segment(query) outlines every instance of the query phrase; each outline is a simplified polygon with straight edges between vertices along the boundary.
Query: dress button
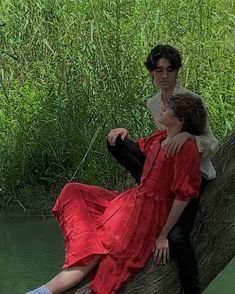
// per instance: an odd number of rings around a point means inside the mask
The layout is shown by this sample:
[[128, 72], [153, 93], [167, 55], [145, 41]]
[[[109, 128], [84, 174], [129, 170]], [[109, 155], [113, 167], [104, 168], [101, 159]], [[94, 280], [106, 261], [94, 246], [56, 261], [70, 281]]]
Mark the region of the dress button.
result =
[[128, 220], [125, 218], [124, 217], [122, 221], [125, 222]]
[[128, 206], [133, 207], [135, 205], [132, 203]]
[[115, 239], [118, 240], [119, 240], [119, 236], [117, 235], [115, 235]]

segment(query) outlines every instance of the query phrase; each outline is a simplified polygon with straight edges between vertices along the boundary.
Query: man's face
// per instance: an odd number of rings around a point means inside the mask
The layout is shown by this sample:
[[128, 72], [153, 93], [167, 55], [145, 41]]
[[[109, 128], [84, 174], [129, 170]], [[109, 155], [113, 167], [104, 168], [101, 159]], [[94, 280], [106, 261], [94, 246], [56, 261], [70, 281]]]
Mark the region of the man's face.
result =
[[172, 68], [169, 62], [166, 58], [160, 58], [157, 63], [156, 65], [156, 69], [155, 69], [149, 73], [153, 78], [156, 85], [161, 89], [170, 89], [175, 87], [176, 83], [176, 77], [178, 70], [176, 70]]

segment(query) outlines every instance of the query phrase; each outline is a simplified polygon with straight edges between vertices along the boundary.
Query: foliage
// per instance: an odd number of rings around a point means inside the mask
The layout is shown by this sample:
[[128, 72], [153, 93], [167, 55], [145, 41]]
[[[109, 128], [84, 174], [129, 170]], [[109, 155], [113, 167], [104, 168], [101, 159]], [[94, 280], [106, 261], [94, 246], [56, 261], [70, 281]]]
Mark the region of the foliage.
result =
[[234, 94], [235, 59], [233, 57], [235, 49], [234, 41], [235, 5], [233, 1], [205, 0], [189, 1], [155, 0], [104, 0], [91, 0], [85, 1], [65, 0], [2, 0], [0, 4], [0, 60], [1, 64], [0, 83], [0, 122], [1, 130], [0, 164], [1, 206], [4, 211], [9, 207], [17, 207], [24, 211], [40, 207], [44, 211], [51, 205], [56, 193], [65, 182], [74, 180], [113, 187], [125, 178], [122, 169], [118, 168], [108, 155], [105, 148], [105, 137], [111, 127], [124, 126], [129, 129], [134, 138], [151, 132], [153, 125], [145, 106], [146, 99], [156, 92], [143, 65], [144, 59], [152, 47], [157, 43], [169, 43], [181, 51], [184, 57], [184, 66], [179, 77], [182, 84], [204, 96], [210, 112], [213, 130], [221, 142], [233, 130], [235, 109]]

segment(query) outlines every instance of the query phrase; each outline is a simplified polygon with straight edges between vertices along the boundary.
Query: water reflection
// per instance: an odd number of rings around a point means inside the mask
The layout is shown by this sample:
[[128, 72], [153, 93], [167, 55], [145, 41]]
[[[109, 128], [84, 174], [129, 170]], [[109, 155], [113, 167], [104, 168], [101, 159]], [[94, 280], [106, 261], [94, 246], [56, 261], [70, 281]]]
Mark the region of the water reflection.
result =
[[14, 219], [0, 220], [0, 232], [1, 236], [0, 243], [0, 262], [1, 266], [0, 273], [0, 294], [21, 294], [28, 290], [38, 286], [44, 283], [58, 272], [61, 267], [63, 260], [63, 244], [60, 232], [54, 219], [43, 220], [39, 218], [28, 219]]
[[[22, 294], [31, 289], [38, 287], [46, 282], [56, 274], [61, 268], [63, 261], [63, 241], [56, 222], [53, 218], [45, 220], [41, 218], [23, 218], [18, 219], [0, 219], [0, 282], [0, 294]], [[226, 268], [208, 287], [203, 294], [231, 294], [235, 293], [234, 280], [235, 282], [235, 257]]]

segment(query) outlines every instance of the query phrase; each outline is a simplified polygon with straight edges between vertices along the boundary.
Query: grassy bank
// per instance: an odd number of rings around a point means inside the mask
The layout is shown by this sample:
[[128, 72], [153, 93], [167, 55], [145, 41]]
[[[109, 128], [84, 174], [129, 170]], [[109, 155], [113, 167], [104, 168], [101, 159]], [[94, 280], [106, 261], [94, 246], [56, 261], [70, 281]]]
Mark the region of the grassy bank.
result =
[[105, 147], [105, 137], [110, 128], [124, 125], [133, 134], [133, 138], [150, 133], [153, 125], [145, 106], [146, 99], [156, 92], [143, 65], [144, 60], [150, 49], [157, 43], [168, 43], [179, 49], [184, 57], [184, 65], [179, 77], [182, 84], [198, 93], [203, 95], [208, 105], [214, 132], [221, 142], [234, 129], [235, 103], [235, 86], [234, 82], [235, 70], [234, 54], [235, 50], [235, 6], [234, 1], [207, 0], [189, 1], [127, 1], [114, 1], [36, 0], [2, 0], [0, 4], [0, 60], [1, 64], [0, 121], [0, 168], [1, 210], [5, 211], [15, 209], [23, 213], [35, 209], [43, 212], [47, 211], [60, 188], [66, 182], [72, 180], [114, 187], [122, 178], [123, 173], [107, 154]]

